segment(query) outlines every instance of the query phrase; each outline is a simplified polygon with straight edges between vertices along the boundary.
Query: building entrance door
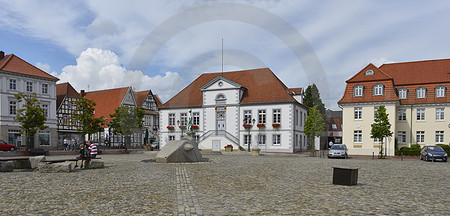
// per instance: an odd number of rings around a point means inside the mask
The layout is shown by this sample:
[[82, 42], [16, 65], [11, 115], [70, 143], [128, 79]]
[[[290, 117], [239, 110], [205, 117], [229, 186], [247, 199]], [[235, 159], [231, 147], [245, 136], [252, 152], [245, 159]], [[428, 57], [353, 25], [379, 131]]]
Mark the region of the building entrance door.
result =
[[217, 134], [223, 135], [224, 133], [225, 135], [226, 126], [226, 122], [225, 111], [217, 111], [216, 120], [216, 126]]
[[219, 140], [212, 140], [212, 151], [220, 151], [220, 147], [221, 141]]

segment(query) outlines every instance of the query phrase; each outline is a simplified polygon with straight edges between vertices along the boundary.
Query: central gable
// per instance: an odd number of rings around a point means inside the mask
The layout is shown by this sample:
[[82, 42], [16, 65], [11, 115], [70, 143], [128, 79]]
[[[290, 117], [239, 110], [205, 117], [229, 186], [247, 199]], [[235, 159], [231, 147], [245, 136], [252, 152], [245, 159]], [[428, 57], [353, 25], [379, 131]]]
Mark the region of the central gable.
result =
[[133, 88], [129, 88], [128, 91], [123, 100], [121, 106], [127, 105], [130, 106], [136, 106], [136, 102], [133, 90], [131, 89]]
[[199, 89], [202, 91], [220, 90], [229, 89], [239, 89], [243, 87], [243, 86], [235, 82], [225, 78], [221, 76], [219, 76], [215, 78]]

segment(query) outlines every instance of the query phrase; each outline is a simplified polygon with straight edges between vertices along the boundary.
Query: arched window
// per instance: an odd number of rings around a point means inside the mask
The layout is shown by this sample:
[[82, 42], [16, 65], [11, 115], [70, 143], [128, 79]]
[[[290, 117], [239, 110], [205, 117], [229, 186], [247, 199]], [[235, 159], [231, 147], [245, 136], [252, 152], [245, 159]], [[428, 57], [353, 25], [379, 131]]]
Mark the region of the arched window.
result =
[[226, 103], [226, 99], [225, 95], [221, 94], [219, 94], [217, 95], [215, 101], [216, 99], [216, 104], [224, 104]]
[[421, 87], [416, 88], [416, 98], [426, 98], [426, 94], [427, 90], [425, 87], [421, 86]]
[[446, 87], [442, 85], [440, 85], [436, 87], [435, 90], [435, 97], [444, 97], [446, 96], [445, 92], [446, 94]]
[[353, 90], [354, 94], [353, 93], [354, 97], [362, 97], [364, 92], [364, 86], [360, 84], [356, 85], [355, 85]]
[[374, 75], [374, 71], [371, 69], [369, 69], [365, 71], [365, 75]]
[[384, 94], [384, 85], [380, 83], [376, 84], [373, 87], [373, 95], [375, 96], [379, 96]]
[[408, 89], [403, 87], [404, 88], [400, 88], [398, 91], [399, 95], [398, 94], [399, 98], [400, 99], [407, 99], [408, 97]]

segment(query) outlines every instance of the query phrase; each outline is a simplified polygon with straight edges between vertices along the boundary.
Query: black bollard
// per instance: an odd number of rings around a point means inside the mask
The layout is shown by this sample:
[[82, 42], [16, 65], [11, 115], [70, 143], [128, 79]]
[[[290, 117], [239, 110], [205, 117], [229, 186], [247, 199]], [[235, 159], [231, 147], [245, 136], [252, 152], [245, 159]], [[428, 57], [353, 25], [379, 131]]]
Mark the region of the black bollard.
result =
[[372, 154], [372, 158], [374, 161], [374, 151]]
[[403, 152], [401, 152], [401, 161], [403, 161]]

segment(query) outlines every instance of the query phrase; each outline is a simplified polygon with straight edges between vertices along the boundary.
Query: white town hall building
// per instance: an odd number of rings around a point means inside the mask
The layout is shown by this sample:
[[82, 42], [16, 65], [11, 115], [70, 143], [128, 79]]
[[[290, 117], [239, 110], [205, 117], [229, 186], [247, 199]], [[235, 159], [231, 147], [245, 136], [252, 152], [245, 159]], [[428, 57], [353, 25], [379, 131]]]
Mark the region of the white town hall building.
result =
[[297, 152], [307, 149], [307, 139], [304, 133], [304, 125], [307, 114], [307, 107], [302, 104], [302, 88], [288, 89], [269, 68], [258, 69], [218, 73], [204, 73], [184, 89], [160, 107], [160, 140], [162, 148], [169, 140], [180, 139], [182, 135], [186, 133], [190, 110], [192, 113], [195, 137], [199, 144], [199, 149], [216, 151], [223, 150], [225, 146], [231, 145], [236, 149], [248, 149], [257, 146], [264, 152]]

